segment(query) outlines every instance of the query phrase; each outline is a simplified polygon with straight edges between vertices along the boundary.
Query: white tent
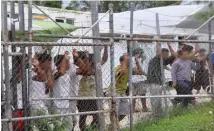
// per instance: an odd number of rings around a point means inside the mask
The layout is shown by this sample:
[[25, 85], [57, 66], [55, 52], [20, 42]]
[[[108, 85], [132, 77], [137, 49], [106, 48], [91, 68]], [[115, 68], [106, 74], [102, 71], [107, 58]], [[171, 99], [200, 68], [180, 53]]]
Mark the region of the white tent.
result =
[[[189, 34], [193, 30], [173, 28], [173, 26], [174, 25], [186, 17], [191, 15], [191, 14], [205, 6], [203, 5], [177, 5], [175, 6], [168, 6], [162, 7], [152, 8], [141, 10], [134, 11], [134, 15], [133, 32], [135, 34], [152, 35], [156, 35], [156, 13], [160, 14], [159, 15], [159, 19], [160, 31], [161, 35], [182, 35]], [[119, 32], [123, 31], [124, 34], [129, 34], [130, 30], [130, 11], [126, 11], [124, 12], [118, 13], [114, 13], [114, 32], [121, 31]], [[109, 29], [109, 22], [108, 24], [109, 19], [108, 15], [99, 23], [100, 29]], [[99, 14], [100, 17], [104, 14]], [[172, 27], [166, 27], [168, 26], [172, 26]]]
[[[212, 11], [213, 7], [212, 10], [209, 6], [208, 8], [209, 5], [208, 4], [204, 6], [203, 7], [196, 11], [192, 14], [187, 17], [186, 17], [182, 20], [174, 25], [175, 26], [178, 28], [183, 28], [188, 29], [186, 28], [192, 29], [196, 29], [202, 25], [206, 20], [201, 20], [197, 18], [197, 14], [203, 12], [207, 12]], [[200, 33], [204, 33], [208, 34], [208, 24], [205, 24], [202, 28], [197, 31]], [[213, 19], [211, 23], [212, 29], [214, 28], [214, 23]], [[213, 34], [214, 32], [213, 30], [212, 30], [211, 31]]]

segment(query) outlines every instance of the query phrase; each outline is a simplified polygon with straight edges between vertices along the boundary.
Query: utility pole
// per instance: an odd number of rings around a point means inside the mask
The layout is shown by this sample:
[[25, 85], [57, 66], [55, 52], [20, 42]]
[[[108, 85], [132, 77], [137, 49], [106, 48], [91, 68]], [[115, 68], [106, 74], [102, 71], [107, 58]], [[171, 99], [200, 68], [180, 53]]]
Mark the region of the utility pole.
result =
[[[128, 82], [129, 88], [130, 104], [130, 131], [131, 131], [135, 130], [133, 128], [133, 97], [132, 99], [133, 95], [132, 80], [132, 74], [133, 70], [132, 72], [133, 65], [132, 58], [133, 42], [134, 41], [130, 41], [128, 45], [129, 57], [129, 80]], [[134, 4], [132, 3], [130, 3], [130, 37], [132, 40], [133, 36], [133, 22], [134, 8]]]

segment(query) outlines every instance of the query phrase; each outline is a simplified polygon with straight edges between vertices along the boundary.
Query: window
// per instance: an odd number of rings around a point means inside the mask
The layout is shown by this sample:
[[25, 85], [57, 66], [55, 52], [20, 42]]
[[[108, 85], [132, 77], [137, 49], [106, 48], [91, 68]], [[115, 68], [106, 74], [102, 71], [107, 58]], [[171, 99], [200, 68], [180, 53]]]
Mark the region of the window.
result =
[[64, 23], [64, 20], [62, 19], [55, 19], [56, 22]]
[[66, 23], [69, 24], [74, 25], [74, 19], [66, 19]]

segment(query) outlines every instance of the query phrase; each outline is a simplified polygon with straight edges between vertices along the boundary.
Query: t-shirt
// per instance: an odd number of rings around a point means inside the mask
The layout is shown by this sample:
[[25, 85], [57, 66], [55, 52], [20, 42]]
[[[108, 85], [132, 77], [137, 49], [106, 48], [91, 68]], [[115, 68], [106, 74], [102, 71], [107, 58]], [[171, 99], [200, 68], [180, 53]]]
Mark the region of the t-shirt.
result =
[[[118, 65], [115, 69], [115, 83], [116, 93], [118, 93], [122, 95], [126, 95], [127, 87], [128, 83], [129, 73], [125, 74], [126, 75], [122, 75], [120, 74], [121, 66], [122, 65]], [[133, 68], [133, 75], [136, 75], [137, 73], [137, 72], [136, 68]], [[109, 92], [113, 91], [112, 90], [111, 86], [106, 90]]]
[[[74, 65], [69, 66], [72, 67], [62, 76], [61, 76], [56, 80], [55, 81], [53, 89], [53, 97], [56, 98], [61, 98], [72, 97], [77, 96], [77, 92], [78, 84], [77, 80], [76, 69]], [[58, 109], [59, 108], [68, 108], [69, 106], [69, 100], [54, 100], [54, 102]]]
[[95, 97], [96, 95], [96, 89], [95, 76], [93, 75], [89, 76], [84, 76], [80, 79], [79, 90], [79, 96], [86, 97]]
[[[132, 78], [132, 82], [135, 83], [139, 82], [144, 81], [146, 80], [146, 76], [142, 75], [135, 75], [133, 74]], [[133, 67], [133, 71], [136, 71], [137, 69], [136, 64], [134, 64]], [[143, 67], [141, 61], [142, 58], [138, 59], [138, 60], [143, 70]], [[135, 62], [134, 58], [133, 61], [132, 59], [133, 63]]]
[[[160, 60], [161, 60], [159, 56], [154, 56], [156, 57], [152, 58], [149, 62], [147, 76], [147, 82], [151, 84], [157, 84], [162, 85], [163, 81], [162, 83], [162, 78], [161, 67]], [[167, 65], [172, 63], [176, 58], [174, 57], [169, 57], [169, 58], [163, 61], [163, 66], [165, 67]]]
[[[33, 87], [29, 90], [30, 92], [29, 97], [30, 95], [30, 99], [39, 99], [48, 98], [48, 95], [45, 94], [45, 90], [46, 86], [45, 82], [41, 82], [33, 80], [32, 81], [32, 86], [30, 87]], [[47, 109], [46, 104], [46, 102], [42, 100], [40, 102], [40, 100], [38, 101], [31, 101], [32, 108], [35, 109]]]
[[172, 80], [175, 85], [177, 81], [178, 80], [182, 80], [191, 81], [191, 78], [192, 70], [196, 70], [195, 71], [199, 69], [199, 64], [194, 64], [192, 61], [188, 60], [183, 60], [179, 59], [175, 61], [172, 65], [171, 74], [172, 76]]
[[120, 74], [121, 66], [122, 65], [120, 65], [116, 67], [115, 70], [115, 84], [116, 92], [122, 95], [125, 95], [126, 94], [128, 79], [128, 73], [124, 75], [122, 75]]

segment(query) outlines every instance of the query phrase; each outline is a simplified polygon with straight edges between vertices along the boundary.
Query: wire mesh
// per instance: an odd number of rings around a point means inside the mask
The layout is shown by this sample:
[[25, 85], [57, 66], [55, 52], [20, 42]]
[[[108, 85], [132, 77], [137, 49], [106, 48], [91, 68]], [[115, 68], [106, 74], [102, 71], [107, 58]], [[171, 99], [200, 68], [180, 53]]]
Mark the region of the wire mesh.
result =
[[[102, 82], [103, 90], [100, 91], [106, 99], [99, 97], [96, 98], [96, 86], [94, 73], [95, 69], [93, 52], [93, 46], [60, 46], [60, 43], [53, 46], [43, 46], [42, 50], [37, 50], [37, 46], [33, 46], [33, 54], [32, 65], [33, 65], [31, 89], [28, 88], [29, 92], [28, 97], [30, 103], [24, 112], [23, 103], [27, 100], [23, 100], [22, 89], [22, 82], [28, 79], [22, 80], [22, 62], [24, 57], [28, 64], [28, 57], [17, 56], [15, 58], [9, 57], [10, 66], [8, 66], [10, 73], [10, 83], [15, 85], [16, 89], [12, 89], [12, 113], [13, 118], [25, 118], [23, 113], [26, 112], [28, 116], [37, 118], [22, 120], [16, 120], [12, 122], [13, 130], [21, 130], [24, 128], [35, 130], [78, 130], [98, 130], [98, 119], [96, 111], [105, 111], [104, 114], [106, 129], [111, 129], [112, 124], [111, 121], [111, 96], [112, 96], [110, 87], [111, 79], [111, 75], [110, 71], [111, 67], [109, 41], [105, 40], [99, 40], [100, 45], [108, 45], [106, 46], [101, 46], [101, 58]], [[167, 43], [162, 42], [160, 47], [167, 49], [167, 58], [164, 62], [165, 72], [165, 83], [160, 82], [161, 77], [160, 70], [160, 61], [157, 54], [155, 42], [150, 42], [134, 41], [133, 46], [132, 58], [133, 64], [133, 76], [132, 80], [133, 96], [133, 106], [129, 106], [130, 101], [127, 96], [129, 95], [128, 76], [120, 73], [124, 60], [127, 56], [128, 49], [126, 40], [119, 40], [114, 42], [115, 56], [114, 54], [115, 71], [116, 105], [116, 109], [118, 121], [117, 124], [118, 128], [123, 129], [129, 127], [130, 118], [129, 114], [130, 108], [133, 108], [133, 123], [136, 123], [160, 119], [171, 115], [170, 110], [176, 106], [183, 105], [184, 97], [180, 97], [173, 99], [172, 96], [181, 95], [189, 95], [193, 94], [203, 97], [187, 97], [191, 99], [190, 103], [202, 103], [211, 101], [211, 96], [206, 95], [211, 93], [210, 90], [211, 86], [209, 80], [210, 80], [208, 63], [209, 59], [207, 52], [208, 49], [207, 44], [190, 44], [193, 48], [193, 52], [197, 51], [191, 59], [196, 64], [202, 64], [199, 71], [195, 71], [191, 70], [191, 85], [190, 90], [181, 90], [183, 87], [173, 87], [173, 82], [171, 74], [174, 63], [181, 57], [179, 52], [173, 52], [179, 49], [179, 44], [175, 42]], [[102, 110], [98, 110], [97, 105], [97, 100], [102, 100]], [[12, 65], [17, 65], [17, 71], [12, 75]], [[2, 101], [2, 114], [6, 108], [4, 106], [4, 98]], [[26, 121], [28, 121], [28, 127], [23, 126]], [[170, 98], [165, 98], [164, 95], [171, 96]], [[1, 119], [6, 120], [4, 114]], [[205, 58], [203, 62], [201, 62], [201, 58]], [[164, 87], [166, 90], [166, 94], [164, 94]], [[18, 52], [20, 47], [16, 47]], [[172, 59], [172, 55], [177, 55]], [[1, 91], [5, 91], [4, 86]], [[4, 93], [2, 93], [2, 98], [4, 97]], [[54, 115], [49, 118], [48, 115]], [[26, 48], [26, 56], [28, 52]], [[161, 96], [159, 97], [151, 97], [153, 96]], [[73, 114], [67, 116], [65, 114]], [[28, 70], [28, 65], [25, 69]], [[128, 65], [125, 67], [128, 69]], [[41, 118], [36, 117], [41, 116]]]

